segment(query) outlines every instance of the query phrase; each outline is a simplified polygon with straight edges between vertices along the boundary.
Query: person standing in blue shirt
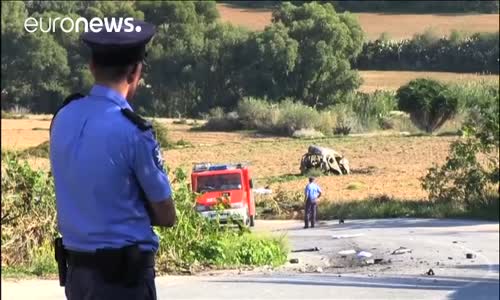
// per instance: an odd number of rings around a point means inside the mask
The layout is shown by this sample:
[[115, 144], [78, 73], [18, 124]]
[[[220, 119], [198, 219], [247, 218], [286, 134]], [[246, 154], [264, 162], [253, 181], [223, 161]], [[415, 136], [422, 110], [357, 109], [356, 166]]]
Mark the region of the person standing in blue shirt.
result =
[[169, 178], [164, 168], [160, 146], [157, 141], [150, 123], [134, 113], [128, 101], [134, 97], [141, 76], [146, 45], [154, 35], [154, 25], [135, 20], [134, 25], [141, 28], [140, 32], [108, 32], [103, 29], [99, 33], [90, 32], [83, 34], [83, 40], [91, 49], [90, 69], [95, 79], [95, 84], [87, 95], [73, 95], [67, 98], [61, 108], [55, 113], [50, 130], [50, 158], [52, 175], [54, 179], [58, 228], [63, 237], [55, 240], [61, 287], [65, 285], [65, 293], [68, 300], [92, 299], [99, 300], [120, 299], [143, 300], [156, 299], [154, 258], [159, 246], [158, 237], [151, 226], [173, 227], [176, 221], [176, 215]]
[[321, 188], [314, 182], [316, 178], [312, 177], [309, 177], [309, 182], [306, 186], [305, 191], [305, 210], [304, 215], [305, 229], [309, 228], [309, 221], [311, 225], [311, 229], [315, 227], [315, 223], [317, 216], [317, 203], [322, 194]]

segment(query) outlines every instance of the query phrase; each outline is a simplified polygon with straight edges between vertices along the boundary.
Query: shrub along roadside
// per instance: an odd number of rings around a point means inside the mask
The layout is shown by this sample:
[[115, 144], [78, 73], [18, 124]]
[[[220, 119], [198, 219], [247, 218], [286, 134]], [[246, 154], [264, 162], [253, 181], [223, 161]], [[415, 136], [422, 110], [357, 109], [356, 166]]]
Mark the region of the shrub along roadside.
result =
[[[422, 218], [469, 218], [491, 220], [499, 220], [499, 201], [493, 194], [487, 205], [471, 207], [465, 207], [452, 202], [437, 202], [426, 200], [402, 200], [393, 198], [386, 195], [381, 195], [362, 200], [342, 201], [330, 201], [326, 198], [321, 201], [318, 208], [318, 219], [324, 220], [341, 218], [350, 219], [411, 217]], [[290, 192], [279, 189], [271, 196], [263, 196], [256, 198], [257, 216], [261, 219], [303, 219], [304, 207], [304, 198], [301, 192]]]
[[462, 129], [464, 133], [464, 138], [453, 142], [450, 147], [449, 154], [444, 164], [440, 166], [434, 165], [422, 180], [422, 187], [428, 191], [430, 199], [440, 203], [450, 203], [470, 209], [483, 208], [498, 205], [499, 199], [500, 169], [499, 155], [500, 139], [498, 95], [483, 100], [472, 108]]
[[[285, 237], [271, 237], [254, 235], [243, 229], [236, 229], [229, 227], [222, 227], [216, 222], [211, 222], [199, 215], [194, 209], [194, 195], [189, 191], [186, 174], [179, 169], [173, 174], [174, 198], [177, 208], [178, 222], [174, 228], [153, 228], [160, 236], [160, 247], [157, 257], [157, 274], [185, 272], [195, 272], [200, 269], [213, 267], [230, 268], [239, 266], [280, 265], [286, 261], [288, 250]], [[18, 273], [38, 276], [49, 275], [53, 276], [56, 272], [56, 264], [53, 258], [52, 239], [57, 236], [53, 182], [46, 172], [31, 169], [27, 163], [22, 161], [13, 153], [2, 151], [2, 270], [7, 270], [8, 274]]]

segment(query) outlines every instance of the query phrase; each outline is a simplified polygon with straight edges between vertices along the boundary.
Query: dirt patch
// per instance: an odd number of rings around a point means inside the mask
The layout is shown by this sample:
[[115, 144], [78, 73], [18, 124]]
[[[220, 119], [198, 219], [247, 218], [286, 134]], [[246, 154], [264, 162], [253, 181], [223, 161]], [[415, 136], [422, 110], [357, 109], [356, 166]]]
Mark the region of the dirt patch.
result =
[[[192, 148], [170, 150], [163, 152], [166, 163], [170, 170], [180, 167], [191, 169], [193, 163], [202, 161], [221, 162], [247, 162], [251, 164], [252, 175], [256, 182], [262, 186], [266, 185], [265, 178], [276, 178], [300, 173], [300, 160], [310, 143], [335, 149], [346, 156], [349, 160], [353, 173], [347, 176], [320, 176], [318, 182], [325, 192], [325, 198], [333, 201], [356, 200], [384, 194], [401, 199], [418, 199], [427, 196], [421, 187], [419, 179], [433, 163], [443, 163], [448, 153], [449, 144], [458, 137], [414, 137], [392, 136], [371, 136], [336, 138], [313, 141], [309, 141], [272, 137], [257, 137], [248, 133], [192, 132], [188, 125], [177, 125], [167, 122], [170, 139], [175, 141], [182, 139], [193, 144]], [[30, 120], [2, 120], [2, 148], [23, 149], [39, 145], [48, 140], [48, 131], [34, 130], [32, 128], [48, 128], [50, 121]], [[302, 191], [307, 182], [305, 178], [297, 177], [268, 184], [274, 190], [281, 188], [290, 191]], [[49, 159], [33, 157], [28, 160], [35, 167], [49, 169]]]

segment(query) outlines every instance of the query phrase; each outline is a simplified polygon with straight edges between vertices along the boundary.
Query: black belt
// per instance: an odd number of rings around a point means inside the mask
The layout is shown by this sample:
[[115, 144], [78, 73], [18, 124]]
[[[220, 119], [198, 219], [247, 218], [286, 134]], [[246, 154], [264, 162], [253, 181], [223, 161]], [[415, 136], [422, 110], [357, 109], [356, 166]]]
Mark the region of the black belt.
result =
[[[67, 256], [68, 265], [80, 267], [87, 267], [91, 268], [99, 266], [99, 259], [95, 253], [82, 252], [78, 252], [69, 250], [66, 250]], [[149, 252], [141, 252], [140, 261], [141, 259], [143, 267], [155, 267], [155, 253], [147, 251]]]

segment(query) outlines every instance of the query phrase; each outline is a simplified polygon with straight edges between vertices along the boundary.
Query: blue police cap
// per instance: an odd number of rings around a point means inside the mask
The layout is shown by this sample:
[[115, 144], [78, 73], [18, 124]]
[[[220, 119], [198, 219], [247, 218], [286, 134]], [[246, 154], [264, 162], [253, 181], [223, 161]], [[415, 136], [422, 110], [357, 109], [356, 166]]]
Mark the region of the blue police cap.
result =
[[82, 35], [82, 41], [90, 48], [94, 62], [100, 65], [109, 66], [126, 65], [138, 62], [144, 59], [147, 55], [145, 49], [147, 43], [151, 40], [155, 33], [155, 27], [151, 24], [143, 21], [135, 20], [129, 23], [135, 27], [129, 33], [124, 30], [130, 28], [122, 23], [121, 31], [107, 31], [105, 25], [100, 32], [96, 32], [88, 31]]

